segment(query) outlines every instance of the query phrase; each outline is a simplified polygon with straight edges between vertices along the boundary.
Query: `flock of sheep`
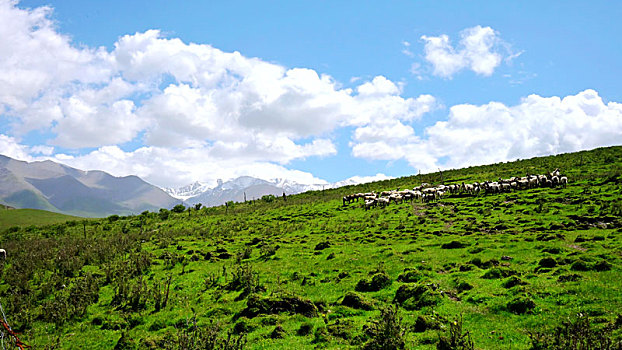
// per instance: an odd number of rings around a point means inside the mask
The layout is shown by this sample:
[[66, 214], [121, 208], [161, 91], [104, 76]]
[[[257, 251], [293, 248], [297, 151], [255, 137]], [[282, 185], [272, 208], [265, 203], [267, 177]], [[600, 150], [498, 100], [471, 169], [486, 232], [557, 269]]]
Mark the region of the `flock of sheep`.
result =
[[377, 206], [384, 207], [389, 206], [392, 202], [401, 203], [407, 200], [411, 201], [415, 200], [419, 200], [423, 202], [428, 202], [440, 199], [448, 194], [465, 194], [472, 195], [508, 192], [539, 187], [547, 187], [566, 186], [568, 182], [568, 178], [560, 173], [559, 169], [555, 169], [554, 171], [546, 175], [529, 175], [522, 177], [512, 177], [508, 179], [503, 179], [499, 178], [498, 181], [491, 181], [477, 182], [470, 184], [460, 184], [440, 185], [435, 187], [425, 183], [412, 189], [400, 190], [383, 191], [379, 193], [372, 192], [351, 194], [343, 197], [343, 206], [347, 205], [360, 199], [364, 199], [364, 207], [366, 210]]

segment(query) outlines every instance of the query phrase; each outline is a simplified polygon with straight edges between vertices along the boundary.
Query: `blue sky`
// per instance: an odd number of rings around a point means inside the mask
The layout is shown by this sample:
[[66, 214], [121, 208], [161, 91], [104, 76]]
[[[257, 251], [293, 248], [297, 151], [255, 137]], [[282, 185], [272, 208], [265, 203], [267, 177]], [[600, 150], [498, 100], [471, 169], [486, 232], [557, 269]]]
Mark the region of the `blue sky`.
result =
[[284, 177], [303, 182], [338, 181], [355, 175], [372, 176], [379, 173], [392, 176], [580, 150], [622, 143], [622, 91], [620, 87], [622, 48], [620, 21], [622, 6], [616, 2], [566, 2], [424, 1], [352, 2], [284, 1], [257, 2], [151, 1], [0, 1], [0, 20], [0, 28], [0, 75], [5, 91], [0, 88], [0, 153], [26, 160], [51, 159], [84, 169], [102, 169], [117, 175], [136, 174], [159, 186], [178, 186], [197, 180], [208, 182], [244, 175], [267, 178]]

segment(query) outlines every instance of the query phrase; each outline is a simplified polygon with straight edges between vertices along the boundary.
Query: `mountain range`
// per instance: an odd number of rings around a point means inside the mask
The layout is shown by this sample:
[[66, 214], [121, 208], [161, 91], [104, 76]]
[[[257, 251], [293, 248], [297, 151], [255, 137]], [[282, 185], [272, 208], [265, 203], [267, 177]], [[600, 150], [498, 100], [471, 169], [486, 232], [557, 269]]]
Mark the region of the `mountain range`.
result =
[[200, 203], [206, 206], [214, 206], [221, 205], [229, 201], [240, 202], [247, 200], [258, 199], [265, 195], [271, 195], [280, 196], [284, 193], [288, 195], [302, 193], [302, 192], [334, 188], [362, 183], [389, 179], [390, 178], [382, 174], [377, 174], [376, 176], [366, 177], [355, 176], [339, 182], [319, 184], [302, 184], [291, 180], [278, 178], [269, 180], [260, 179], [248, 176], [243, 176], [224, 182], [220, 179], [216, 186], [211, 188], [207, 185], [200, 182], [196, 182], [179, 188], [163, 188], [171, 196], [184, 201], [188, 205], [194, 205]]
[[173, 198], [161, 189], [146, 182], [136, 176], [115, 177], [103, 171], [83, 171], [51, 161], [24, 162], [0, 155], [0, 203], [17, 208], [25, 208], [40, 209], [67, 214], [85, 217], [101, 217], [115, 214], [122, 215], [136, 214], [146, 210], [153, 211], [162, 208], [170, 208], [182, 202], [178, 199]]
[[247, 200], [258, 199], [265, 195], [281, 196], [284, 192], [288, 195], [361, 183], [389, 179], [383, 173], [370, 177], [354, 177], [334, 183], [314, 184], [302, 184], [286, 179], [278, 179], [266, 180], [245, 176], [226, 181], [219, 180], [214, 188], [198, 181], [179, 188], [160, 188], [150, 184], [136, 176], [116, 177], [100, 170], [84, 171], [48, 160], [44, 161], [24, 162], [0, 155], [0, 203], [15, 208], [25, 208], [40, 209], [83, 217], [103, 217], [115, 214], [120, 215], [129, 215], [147, 211], [156, 211], [163, 207], [169, 209], [178, 204], [193, 205], [200, 203], [205, 206], [214, 206], [221, 205], [229, 201], [240, 202]]

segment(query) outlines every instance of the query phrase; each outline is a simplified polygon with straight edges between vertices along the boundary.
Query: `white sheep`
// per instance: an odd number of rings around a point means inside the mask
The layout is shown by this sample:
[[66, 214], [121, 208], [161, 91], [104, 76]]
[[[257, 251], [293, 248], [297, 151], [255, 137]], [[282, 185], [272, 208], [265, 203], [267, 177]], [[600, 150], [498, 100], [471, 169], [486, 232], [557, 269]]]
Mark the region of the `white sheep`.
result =
[[390, 200], [387, 198], [386, 197], [384, 198], [380, 197], [382, 198], [378, 198], [378, 204], [383, 207], [385, 207], [390, 204]]
[[376, 200], [375, 199], [373, 200], [365, 200], [364, 204], [365, 210], [367, 210], [371, 208], [376, 206], [377, 204]]
[[566, 176], [562, 176], [559, 179], [560, 186], [561, 184], [564, 188], [566, 187], [568, 182], [568, 178]]
[[0, 257], [3, 257], [1, 258], [6, 259], [7, 254], [5, 249], [0, 249]]

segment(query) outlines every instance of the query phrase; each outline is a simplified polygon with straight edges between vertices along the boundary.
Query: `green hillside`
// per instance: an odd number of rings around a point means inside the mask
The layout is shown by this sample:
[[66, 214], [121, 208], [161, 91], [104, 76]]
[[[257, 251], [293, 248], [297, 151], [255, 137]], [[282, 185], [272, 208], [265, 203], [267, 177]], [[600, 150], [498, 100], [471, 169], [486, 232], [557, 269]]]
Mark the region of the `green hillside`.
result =
[[0, 204], [0, 232], [8, 228], [18, 226], [29, 226], [33, 225], [38, 226], [53, 224], [62, 223], [72, 220], [77, 220], [82, 218], [36, 209], [6, 209], [6, 206]]
[[[564, 349], [587, 342], [596, 348], [622, 346], [622, 197], [622, 146], [448, 171], [280, 198], [266, 196], [260, 201], [182, 211], [176, 210], [88, 221], [87, 226], [75, 223], [4, 231], [0, 245], [9, 254], [1, 269], [0, 299], [9, 323], [25, 343], [39, 348], [86, 349], [351, 349], [470, 349], [517, 349]], [[342, 205], [342, 196], [351, 193], [411, 188], [423, 184], [460, 184], [550, 172], [557, 167], [568, 177], [568, 186], [521, 188], [501, 193], [455, 193], [426, 203], [417, 200], [364, 210], [362, 201]]]

